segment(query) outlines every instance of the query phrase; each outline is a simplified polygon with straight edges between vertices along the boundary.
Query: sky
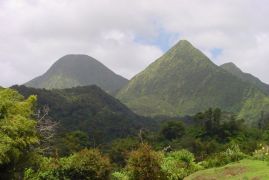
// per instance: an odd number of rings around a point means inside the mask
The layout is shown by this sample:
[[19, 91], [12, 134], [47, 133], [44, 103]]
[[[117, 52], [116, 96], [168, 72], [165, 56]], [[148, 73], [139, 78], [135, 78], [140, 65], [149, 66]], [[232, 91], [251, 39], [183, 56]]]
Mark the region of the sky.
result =
[[117, 73], [129, 79], [145, 68], [181, 39], [186, 39], [203, 52], [213, 61], [219, 65], [226, 62], [233, 62], [244, 71], [252, 74], [269, 84], [269, 20], [269, 0], [263, 0], [256, 1], [250, 0], [137, 0], [133, 1], [123, 0], [22, 0], [0, 0], [0, 86], [7, 87], [16, 84], [22, 84], [43, 73], [58, 59], [67, 54], [86, 54], [95, 58]]

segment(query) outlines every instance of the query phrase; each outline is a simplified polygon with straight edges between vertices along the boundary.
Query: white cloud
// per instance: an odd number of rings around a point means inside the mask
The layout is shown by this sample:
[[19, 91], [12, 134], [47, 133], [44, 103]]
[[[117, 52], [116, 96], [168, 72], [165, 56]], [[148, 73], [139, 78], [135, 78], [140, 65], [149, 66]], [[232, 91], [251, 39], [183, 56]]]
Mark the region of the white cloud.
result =
[[214, 61], [218, 64], [229, 61], [233, 61], [245, 71], [250, 72], [269, 83], [269, 72], [266, 67], [269, 67], [269, 40], [269, 24], [265, 18], [269, 16], [268, 6], [269, 2], [265, 0], [254, 1], [250, 0], [153, 0], [146, 1], [142, 0], [133, 1], [119, 0], [75, 0], [0, 0], [0, 64], [1, 68], [0, 77], [0, 85], [8, 86], [17, 83], [23, 83], [46, 71], [50, 65], [63, 55], [71, 53], [84, 53], [94, 57], [99, 60], [117, 73], [129, 78], [136, 74], [163, 53], [157, 45], [135, 42], [135, 36], [154, 38], [158, 36], [159, 26], [167, 32], [178, 33], [181, 38], [188, 39], [196, 46], [205, 52], [209, 57], [213, 57], [210, 50], [217, 47], [223, 50], [221, 55]]

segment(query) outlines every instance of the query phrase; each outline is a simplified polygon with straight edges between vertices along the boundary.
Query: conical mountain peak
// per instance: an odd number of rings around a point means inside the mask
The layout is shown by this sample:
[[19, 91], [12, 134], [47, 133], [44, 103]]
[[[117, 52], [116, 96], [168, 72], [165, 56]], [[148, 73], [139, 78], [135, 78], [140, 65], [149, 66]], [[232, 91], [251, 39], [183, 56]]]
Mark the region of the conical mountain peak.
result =
[[173, 46], [167, 53], [171, 52], [182, 53], [187, 51], [191, 51], [196, 49], [189, 41], [185, 40], [181, 40]]
[[174, 47], [177, 48], [194, 48], [194, 47], [189, 41], [185, 40], [181, 40], [177, 43], [176, 43]]
[[215, 64], [199, 50], [186, 40], [181, 40], [176, 44], [167, 52], [161, 57], [154, 62], [143, 71], [133, 78], [117, 95], [120, 100], [125, 103], [136, 112], [140, 114], [153, 116], [158, 115], [167, 115], [171, 116], [190, 114], [196, 113], [204, 110], [210, 107], [218, 107], [228, 111], [238, 112], [241, 104], [244, 100], [245, 92], [251, 91], [252, 87], [249, 83], [243, 81]]
[[110, 93], [114, 93], [128, 82], [128, 80], [116, 74], [101, 63], [95, 59], [87, 55], [79, 54], [70, 54], [64, 56], [55, 62], [49, 69], [46, 73], [40, 76], [25, 84], [26, 86], [38, 88], [53, 89], [61, 89], [75, 87], [79, 86], [96, 85], [100, 87], [104, 90]]
[[161, 59], [166, 59], [162, 61], [170, 61], [170, 62], [174, 61], [178, 63], [186, 63], [191, 64], [195, 66], [196, 65], [201, 66], [199, 65], [206, 66], [215, 66], [215, 65], [209, 58], [205, 56], [203, 52], [202, 52], [191, 44], [189, 41], [185, 40], [181, 40], [177, 43], [160, 58]]
[[88, 55], [82, 54], [68, 54], [62, 57], [58, 60], [57, 59], [56, 63], [61, 63], [76, 62], [88, 62], [88, 64], [90, 60], [92, 62], [96, 62], [100, 64], [101, 64], [101, 63], [92, 57]]

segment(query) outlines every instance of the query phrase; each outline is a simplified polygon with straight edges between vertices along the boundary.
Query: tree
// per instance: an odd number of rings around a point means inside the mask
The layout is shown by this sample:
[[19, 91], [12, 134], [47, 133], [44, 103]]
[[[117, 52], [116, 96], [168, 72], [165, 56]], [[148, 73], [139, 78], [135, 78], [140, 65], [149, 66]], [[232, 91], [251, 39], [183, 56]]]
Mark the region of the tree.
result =
[[34, 146], [38, 144], [39, 142], [36, 129], [36, 121], [32, 120], [33, 111], [34, 105], [36, 101], [36, 96], [31, 96], [25, 100], [20, 94], [13, 90], [9, 89], [0, 89], [0, 174], [1, 178], [7, 179], [12, 178], [18, 178], [22, 176], [20, 174], [24, 169], [28, 162], [29, 163], [31, 156], [35, 149]]
[[68, 174], [71, 179], [81, 179], [100, 180], [104, 180], [109, 179], [109, 177], [111, 170], [111, 165], [108, 157], [102, 155], [99, 150], [95, 149], [85, 149], [75, 154], [72, 158], [72, 161], [69, 168], [68, 168], [66, 173]]
[[166, 123], [162, 126], [161, 133], [165, 139], [169, 140], [178, 139], [176, 138], [181, 138], [185, 133], [185, 128], [182, 122], [180, 121], [170, 121]]
[[161, 164], [163, 160], [163, 154], [159, 152], [154, 151], [149, 145], [145, 144], [141, 144], [139, 148], [135, 151], [132, 151], [130, 154], [129, 161], [128, 159], [127, 169], [132, 179], [147, 180], [152, 179], [157, 180], [164, 179], [164, 175], [161, 169]]
[[74, 131], [66, 133], [61, 137], [59, 138], [57, 146], [59, 148], [60, 154], [61, 155], [69, 155], [71, 154], [79, 151], [90, 146], [90, 141], [87, 133], [77, 130], [78, 131]]
[[137, 148], [139, 144], [139, 142], [138, 140], [134, 138], [129, 137], [127, 138], [118, 139], [114, 140], [111, 144], [111, 147], [109, 153], [110, 159], [115, 163], [121, 167], [124, 167], [126, 164], [126, 160], [128, 156], [129, 152]]
[[36, 129], [37, 127], [37, 131], [40, 137], [40, 145], [39, 147], [44, 155], [48, 156], [53, 154], [53, 150], [56, 131], [59, 123], [49, 117], [49, 111], [50, 109], [48, 105], [46, 105], [39, 109], [38, 109], [36, 114], [37, 124]]

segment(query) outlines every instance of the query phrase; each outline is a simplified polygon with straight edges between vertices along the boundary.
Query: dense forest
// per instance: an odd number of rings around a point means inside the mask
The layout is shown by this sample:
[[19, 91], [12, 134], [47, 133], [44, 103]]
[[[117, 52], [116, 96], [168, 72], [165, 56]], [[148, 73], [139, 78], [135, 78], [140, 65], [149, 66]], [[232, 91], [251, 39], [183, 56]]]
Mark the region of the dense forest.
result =
[[[103, 179], [174, 179], [182, 179], [197, 171], [214, 167], [220, 167], [230, 163], [239, 161], [243, 159], [269, 161], [268, 149], [269, 133], [269, 117], [262, 115], [255, 126], [249, 126], [245, 124], [244, 119], [239, 119], [232, 113], [225, 112], [218, 108], [212, 108], [188, 117], [170, 117], [159, 117], [146, 123], [144, 118], [130, 112], [127, 108], [112, 97], [106, 94], [97, 87], [82, 87], [63, 90], [36, 90], [29, 88], [16, 86], [11, 89], [0, 89], [0, 117], [1, 121], [0, 163], [1, 179]], [[86, 129], [92, 125], [102, 131], [99, 135], [102, 140], [98, 141], [92, 138], [94, 129]], [[60, 112], [64, 114], [81, 105], [81, 113], [59, 115]], [[86, 97], [83, 93], [87, 93], [87, 102], [91, 98], [95, 98], [96, 105], [92, 103], [82, 106]], [[86, 111], [93, 116], [78, 117]], [[133, 124], [124, 124], [124, 117], [129, 119]], [[120, 129], [114, 129], [114, 125], [118, 120], [121, 125], [115, 125]], [[98, 112], [94, 115], [93, 110], [100, 111], [101, 115], [97, 116]], [[75, 102], [73, 107], [67, 101]], [[95, 93], [94, 97], [89, 96]], [[97, 117], [100, 122], [96, 122]], [[73, 126], [68, 126], [69, 122]]]

